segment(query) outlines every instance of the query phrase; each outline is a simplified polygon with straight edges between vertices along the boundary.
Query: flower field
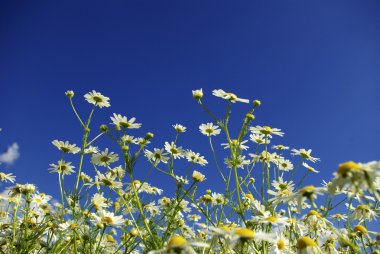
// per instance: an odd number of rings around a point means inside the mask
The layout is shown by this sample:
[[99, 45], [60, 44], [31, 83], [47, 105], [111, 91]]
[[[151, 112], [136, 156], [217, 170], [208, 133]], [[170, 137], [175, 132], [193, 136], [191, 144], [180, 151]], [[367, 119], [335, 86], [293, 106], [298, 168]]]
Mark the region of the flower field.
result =
[[[297, 148], [281, 144], [282, 130], [276, 127], [256, 124], [255, 111], [260, 110], [261, 104], [259, 100], [250, 100], [220, 89], [214, 90], [212, 94], [220, 99], [219, 104], [224, 113], [220, 115], [214, 113], [207, 105], [207, 98], [200, 89], [191, 92], [197, 106], [194, 111], [198, 110], [209, 116], [209, 121], [199, 125], [199, 131], [209, 144], [210, 156], [203, 155], [187, 147], [182, 140], [183, 135], [187, 135], [187, 128], [181, 124], [174, 125], [164, 144], [157, 144], [153, 133], [149, 132], [140, 137], [135, 137], [134, 131], [143, 127], [135, 117], [114, 113], [100, 127], [91, 125], [95, 116], [94, 112], [111, 106], [110, 99], [97, 91], [92, 91], [84, 95], [84, 100], [71, 91], [65, 92], [70, 106], [82, 132], [82, 140], [52, 140], [52, 149], [56, 150], [57, 157], [49, 166], [49, 171], [57, 177], [57, 190], [61, 194], [54, 198], [48, 193], [41, 193], [35, 185], [28, 183], [17, 183], [15, 176], [0, 169], [1, 192], [0, 201], [0, 253], [14, 254], [29, 253], [37, 254], [50, 253], [114, 254], [119, 253], [177, 254], [252, 253], [270, 254], [293, 253], [305, 254], [324, 253], [380, 253], [380, 232], [369, 231], [370, 225], [378, 224], [380, 193], [380, 161], [362, 162], [344, 161], [337, 165], [331, 179], [312, 185], [305, 185], [305, 180], [319, 173], [317, 164], [320, 159], [308, 148]], [[232, 108], [238, 103], [247, 107], [242, 120], [231, 121]], [[153, 171], [172, 186], [155, 186], [150, 179]], [[88, 103], [91, 110], [89, 115], [80, 115], [76, 109], [76, 103]], [[143, 178], [136, 176], [136, 169], [146, 171]], [[216, 187], [207, 184], [208, 178], [220, 184]], [[107, 147], [105, 143], [112, 143], [117, 149]]]

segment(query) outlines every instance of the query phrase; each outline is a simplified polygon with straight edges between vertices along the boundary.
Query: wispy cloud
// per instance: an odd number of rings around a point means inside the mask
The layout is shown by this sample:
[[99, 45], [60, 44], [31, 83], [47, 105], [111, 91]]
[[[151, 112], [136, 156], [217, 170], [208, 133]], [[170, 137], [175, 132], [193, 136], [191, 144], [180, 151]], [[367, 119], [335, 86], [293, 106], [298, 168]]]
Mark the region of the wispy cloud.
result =
[[1, 154], [0, 155], [0, 162], [2, 162], [8, 164], [13, 164], [15, 160], [17, 160], [18, 159], [20, 155], [19, 151], [19, 147], [17, 143], [13, 143], [12, 145], [8, 147], [7, 151]]

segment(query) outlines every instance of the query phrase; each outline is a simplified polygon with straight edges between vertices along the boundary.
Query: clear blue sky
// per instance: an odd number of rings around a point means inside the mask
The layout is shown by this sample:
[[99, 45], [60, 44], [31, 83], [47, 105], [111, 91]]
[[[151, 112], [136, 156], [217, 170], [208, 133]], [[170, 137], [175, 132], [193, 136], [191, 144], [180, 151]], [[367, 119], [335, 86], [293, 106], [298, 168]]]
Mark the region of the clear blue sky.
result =
[[[273, 141], [297, 148], [312, 148], [314, 155], [323, 161], [315, 167], [323, 173], [308, 181], [318, 185], [325, 178], [329, 178], [339, 163], [349, 160], [366, 162], [380, 158], [380, 1], [176, 1], [0, 1], [0, 127], [4, 130], [0, 134], [0, 149], [4, 150], [15, 141], [20, 145], [20, 157], [13, 165], [6, 168], [7, 172], [12, 171], [21, 183], [36, 183], [43, 192], [58, 193], [56, 175], [48, 173], [48, 164], [57, 162], [59, 154], [50, 143], [54, 139], [69, 140], [78, 144], [80, 140], [79, 127], [63, 92], [69, 89], [75, 90], [79, 112], [88, 114], [90, 107], [83, 99], [83, 94], [94, 89], [110, 97], [112, 107], [95, 112], [94, 131], [102, 123], [110, 123], [109, 116], [114, 112], [136, 117], [144, 126], [136, 135], [151, 131], [156, 134], [152, 147], [159, 147], [174, 137], [170, 124], [181, 123], [190, 128], [182, 144], [204, 154], [210, 162], [209, 168], [203, 169], [212, 184], [216, 171], [207, 148], [207, 139], [198, 132], [198, 125], [209, 120], [191, 97], [191, 90], [203, 87], [207, 102], [213, 109], [226, 105], [224, 101], [211, 96], [212, 89], [220, 88], [234, 92], [243, 98], [260, 99], [264, 105], [256, 112], [257, 124], [281, 128], [286, 134], [284, 138]], [[234, 106], [233, 111], [243, 114], [248, 108], [241, 104]]]

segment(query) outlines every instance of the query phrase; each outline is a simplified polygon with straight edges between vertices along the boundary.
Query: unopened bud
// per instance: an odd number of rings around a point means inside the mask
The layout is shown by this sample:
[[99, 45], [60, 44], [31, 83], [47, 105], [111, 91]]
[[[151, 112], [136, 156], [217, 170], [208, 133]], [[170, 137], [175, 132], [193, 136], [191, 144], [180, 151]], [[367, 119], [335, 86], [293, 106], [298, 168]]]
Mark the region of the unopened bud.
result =
[[249, 121], [253, 121], [255, 118], [255, 116], [253, 114], [249, 113], [248, 114], [247, 112], [246, 117]]
[[154, 134], [150, 132], [148, 132], [144, 138], [145, 140], [149, 140], [154, 137]]
[[108, 126], [106, 125], [101, 125], [100, 127], [100, 131], [105, 132], [103, 133], [108, 132]]
[[262, 105], [260, 104], [262, 103], [258, 100], [254, 100], [253, 103], [255, 107]]
[[199, 100], [203, 97], [203, 93], [202, 89], [197, 89], [199, 90], [194, 90], [192, 91], [193, 97], [194, 99]]
[[71, 90], [69, 90], [65, 92], [65, 95], [70, 99], [74, 96], [74, 92]]

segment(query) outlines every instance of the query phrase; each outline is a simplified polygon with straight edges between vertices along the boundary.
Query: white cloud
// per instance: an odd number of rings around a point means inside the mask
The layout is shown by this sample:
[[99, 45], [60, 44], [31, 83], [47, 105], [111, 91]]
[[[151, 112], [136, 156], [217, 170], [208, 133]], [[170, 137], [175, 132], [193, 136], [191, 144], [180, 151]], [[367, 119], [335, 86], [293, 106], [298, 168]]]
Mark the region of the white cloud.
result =
[[19, 151], [19, 147], [17, 143], [13, 143], [12, 145], [8, 147], [7, 151], [2, 154], [0, 154], [0, 162], [7, 163], [7, 164], [11, 164], [16, 160], [18, 159], [20, 155]]

